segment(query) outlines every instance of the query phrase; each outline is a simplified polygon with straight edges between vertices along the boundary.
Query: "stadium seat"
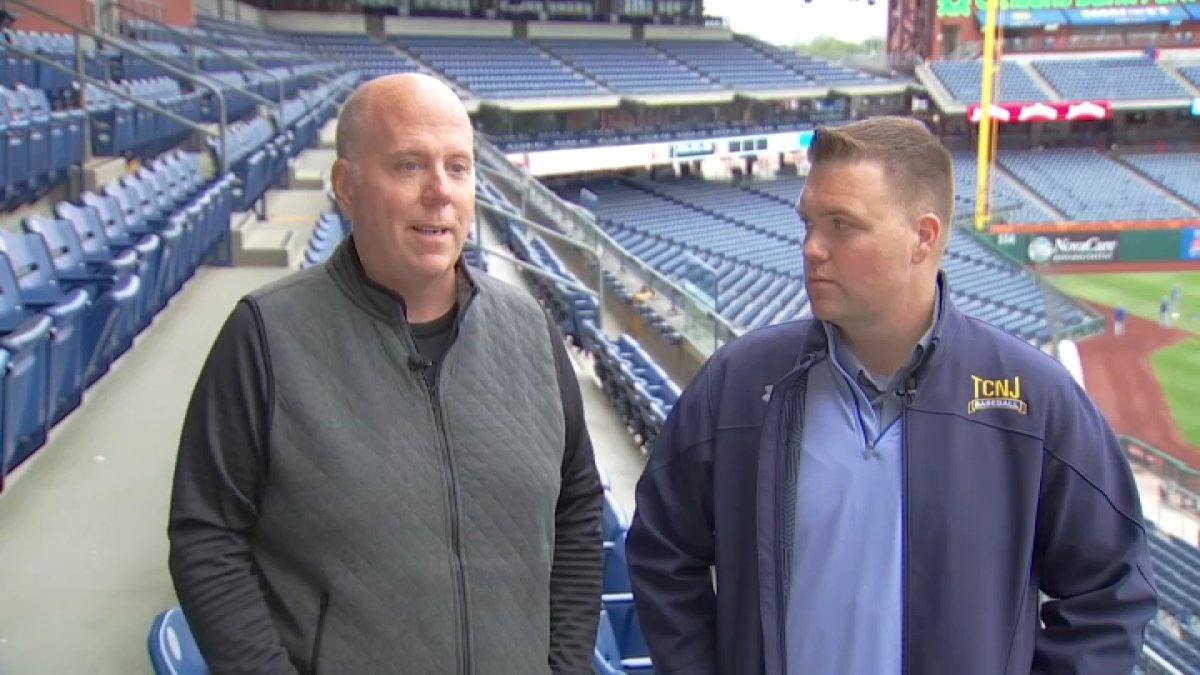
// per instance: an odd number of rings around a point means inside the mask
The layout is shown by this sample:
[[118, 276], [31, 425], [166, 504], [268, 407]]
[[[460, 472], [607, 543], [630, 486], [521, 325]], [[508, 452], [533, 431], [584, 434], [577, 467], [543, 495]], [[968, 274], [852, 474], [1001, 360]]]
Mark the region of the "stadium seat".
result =
[[193, 636], [185, 616], [180, 608], [176, 607], [162, 612], [154, 619], [149, 632], [147, 644], [150, 662], [155, 675], [207, 675], [208, 669]]
[[[0, 347], [5, 353], [3, 417], [1, 421], [3, 438], [0, 442], [0, 476], [6, 475], [44, 444], [51, 421], [51, 367], [54, 321], [50, 315], [32, 310], [25, 303], [25, 294], [19, 284], [16, 270], [28, 267], [31, 263], [23, 253], [26, 235], [0, 229], [0, 244], [3, 248], [4, 260], [0, 267]], [[68, 342], [61, 344], [60, 357], [67, 357]]]
[[11, 255], [15, 246], [28, 248], [24, 260], [39, 260], [38, 292], [44, 302], [61, 302], [74, 290], [85, 290], [91, 300], [84, 324], [84, 383], [89, 386], [108, 370], [110, 364], [131, 345], [135, 323], [129, 319], [135, 310], [141, 281], [136, 274], [121, 274], [105, 266], [90, 266], [86, 261], [77, 239], [73, 239], [73, 231], [58, 226], [39, 216], [31, 216], [25, 220], [25, 229], [39, 233], [37, 237], [7, 242]]

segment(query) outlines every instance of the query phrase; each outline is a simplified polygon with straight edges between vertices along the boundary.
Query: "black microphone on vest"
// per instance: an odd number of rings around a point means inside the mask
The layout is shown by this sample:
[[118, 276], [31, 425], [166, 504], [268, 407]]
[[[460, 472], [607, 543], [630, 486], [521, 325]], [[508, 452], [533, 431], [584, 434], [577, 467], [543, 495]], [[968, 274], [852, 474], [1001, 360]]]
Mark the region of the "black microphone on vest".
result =
[[418, 355], [413, 354], [408, 356], [408, 364], [411, 371], [422, 373], [433, 366], [432, 362]]

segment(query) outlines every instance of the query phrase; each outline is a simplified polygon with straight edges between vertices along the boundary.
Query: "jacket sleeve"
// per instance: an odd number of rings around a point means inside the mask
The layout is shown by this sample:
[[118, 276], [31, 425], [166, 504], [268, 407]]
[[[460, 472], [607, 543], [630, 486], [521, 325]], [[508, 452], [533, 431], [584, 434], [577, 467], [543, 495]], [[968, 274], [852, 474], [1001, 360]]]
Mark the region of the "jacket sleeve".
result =
[[1036, 675], [1126, 675], [1132, 671], [1142, 649], [1144, 629], [1157, 612], [1157, 601], [1138, 491], [1127, 459], [1115, 434], [1090, 398], [1078, 387], [1073, 385], [1073, 398], [1054, 413], [1045, 453], [1037, 531], [1037, 570], [1042, 590], [1048, 597], [1041, 612], [1044, 625], [1037, 638], [1033, 671]]
[[603, 548], [601, 530], [603, 495], [590, 438], [587, 430], [579, 384], [569, 355], [557, 329], [551, 321], [549, 326], [565, 421], [565, 442], [560, 491], [555, 514], [555, 545], [550, 584], [550, 609], [551, 627], [549, 664], [554, 674], [589, 673], [595, 644], [602, 586]]
[[716, 601], [710, 569], [716, 562], [711, 496], [712, 486], [711, 460], [705, 448], [712, 443], [712, 418], [708, 393], [709, 377], [705, 368], [684, 391], [664, 423], [636, 489], [636, 507], [625, 545], [637, 616], [656, 672], [677, 675], [715, 675], [717, 671]]
[[204, 364], [185, 415], [175, 471], [168, 524], [170, 573], [182, 608], [210, 670], [214, 673], [296, 674], [268, 612], [248, 543], [256, 524], [266, 468], [271, 392], [268, 362], [258, 314], [250, 300], [243, 300], [228, 317]]

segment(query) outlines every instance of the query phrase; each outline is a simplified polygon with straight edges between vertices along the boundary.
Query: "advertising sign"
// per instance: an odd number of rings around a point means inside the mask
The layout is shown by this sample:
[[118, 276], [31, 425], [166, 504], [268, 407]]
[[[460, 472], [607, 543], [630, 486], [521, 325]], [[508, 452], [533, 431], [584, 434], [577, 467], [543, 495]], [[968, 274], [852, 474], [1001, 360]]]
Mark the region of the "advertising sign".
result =
[[1117, 262], [1119, 243], [1119, 234], [1110, 232], [1098, 233], [1082, 233], [1067, 233], [1032, 236], [1028, 243], [1027, 254], [1031, 263], [1040, 264], [1095, 262]]
[[[1039, 10], [1008, 10], [997, 12], [997, 22], [999, 26], [1006, 28], [1038, 27], [1052, 25], [1062, 25], [1066, 23], [1066, 18], [1061, 11], [1053, 9], [1043, 9]], [[986, 21], [986, 11], [977, 11], [977, 18], [981, 25]]]
[[1182, 260], [1200, 260], [1200, 228], [1190, 227], [1181, 230], [1181, 247], [1180, 256]]
[[[1110, 103], [1104, 99], [1097, 101], [1064, 101], [1021, 103], [993, 103], [990, 109], [990, 116], [999, 123], [1023, 123], [1051, 121], [1100, 120], [1108, 119], [1111, 115]], [[974, 103], [967, 106], [967, 117], [970, 122], [978, 124], [982, 118], [982, 107]]]
[[1126, 24], [1167, 23], [1189, 21], [1188, 13], [1181, 6], [1133, 6], [1115, 7], [1099, 7], [1079, 9], [1069, 9], [1064, 12], [1069, 22], [1076, 25], [1103, 25]]
[[[1006, 13], [1028, 12], [1061, 11], [1065, 13], [1109, 9], [1132, 10], [1182, 9], [1196, 18], [1200, 18], [1200, 5], [1190, 0], [1109, 0], [999, 0], [999, 13], [1001, 17]], [[964, 18], [987, 11], [987, 0], [937, 0], [936, 9], [938, 18]], [[1131, 16], [1137, 16], [1143, 12], [1134, 11]], [[1156, 12], [1145, 12], [1153, 17]], [[1125, 13], [1126, 18], [1132, 14]], [[1097, 21], [1093, 15], [1092, 22]]]

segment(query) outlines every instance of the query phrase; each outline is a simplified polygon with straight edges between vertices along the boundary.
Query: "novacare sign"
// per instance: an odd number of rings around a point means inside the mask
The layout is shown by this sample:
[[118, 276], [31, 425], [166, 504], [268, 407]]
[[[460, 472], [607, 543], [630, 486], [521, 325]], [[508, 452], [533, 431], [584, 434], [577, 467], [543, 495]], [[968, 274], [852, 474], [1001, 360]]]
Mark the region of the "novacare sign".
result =
[[1030, 261], [1034, 263], [1108, 262], [1116, 261], [1119, 241], [1116, 234], [1080, 234], [1038, 235], [1030, 240], [1027, 253]]

